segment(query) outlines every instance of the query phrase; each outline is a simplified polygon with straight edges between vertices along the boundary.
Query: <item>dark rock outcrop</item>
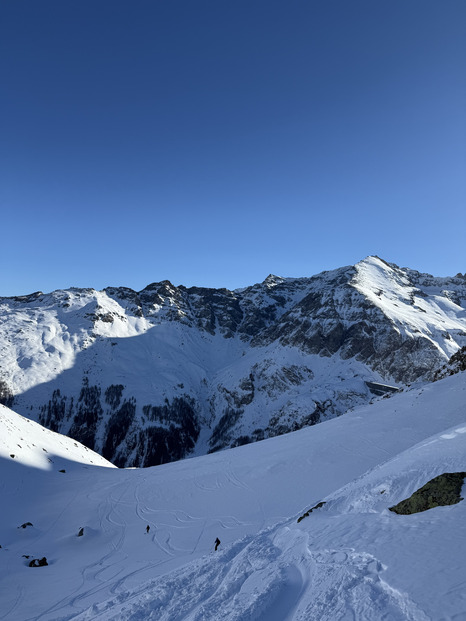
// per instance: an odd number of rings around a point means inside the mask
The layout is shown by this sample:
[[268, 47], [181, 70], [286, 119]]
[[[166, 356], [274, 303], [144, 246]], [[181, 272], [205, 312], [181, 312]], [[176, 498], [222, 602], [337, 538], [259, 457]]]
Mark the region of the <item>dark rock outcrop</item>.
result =
[[456, 473], [444, 473], [432, 479], [408, 498], [389, 508], [390, 511], [402, 515], [408, 515], [425, 511], [440, 506], [446, 506], [456, 504], [462, 500], [461, 494], [461, 490], [466, 476], [466, 472], [458, 472]]
[[302, 515], [297, 519], [297, 523], [300, 523], [304, 518], [309, 517], [310, 514], [314, 511], [323, 507], [326, 503], [325, 501], [321, 501]]
[[31, 567], [39, 567], [48, 566], [48, 563], [46, 557], [42, 557], [41, 559], [33, 559], [29, 562], [28, 566]]
[[466, 346], [464, 346], [452, 355], [447, 364], [443, 365], [434, 375], [434, 381], [438, 380], [443, 378], [466, 370]]
[[10, 408], [14, 405], [14, 397], [11, 389], [8, 384], [4, 381], [0, 379], [0, 404], [4, 405]]

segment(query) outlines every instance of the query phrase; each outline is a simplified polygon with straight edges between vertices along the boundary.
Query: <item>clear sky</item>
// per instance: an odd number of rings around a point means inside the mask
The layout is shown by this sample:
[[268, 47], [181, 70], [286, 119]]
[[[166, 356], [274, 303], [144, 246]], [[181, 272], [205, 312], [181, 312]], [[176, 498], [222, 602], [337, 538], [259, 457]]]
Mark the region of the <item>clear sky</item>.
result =
[[0, 232], [0, 296], [78, 286], [126, 285], [138, 290], [155, 281], [167, 279], [177, 284], [235, 288], [261, 281], [270, 273], [286, 276], [309, 276], [324, 270], [352, 264], [372, 253], [389, 261], [440, 276], [466, 272], [466, 6], [465, 0], [2, 0], [0, 7]]

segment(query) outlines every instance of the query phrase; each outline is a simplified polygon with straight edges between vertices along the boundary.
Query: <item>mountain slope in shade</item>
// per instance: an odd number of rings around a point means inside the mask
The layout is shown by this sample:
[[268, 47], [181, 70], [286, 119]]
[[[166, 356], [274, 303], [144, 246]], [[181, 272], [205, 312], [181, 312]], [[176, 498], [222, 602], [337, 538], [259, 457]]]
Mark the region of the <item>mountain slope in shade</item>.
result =
[[40, 425], [12, 411], [0, 404], [0, 460], [12, 460], [15, 464], [57, 472], [63, 464], [71, 463], [89, 466], [93, 465], [114, 468], [112, 464], [96, 453], [72, 439], [44, 428]]
[[376, 257], [369, 257], [360, 263], [308, 278], [267, 277], [264, 282], [238, 291], [177, 287], [166, 281], [150, 285], [139, 293], [123, 287], [102, 290], [78, 289], [0, 299], [0, 401], [51, 429], [73, 437], [119, 466], [148, 466], [249, 443], [326, 421], [372, 399], [371, 382], [400, 386], [427, 380], [466, 342], [466, 278], [460, 274], [453, 278], [436, 278], [387, 263]]
[[[18, 620], [179, 620], [262, 619], [283, 620], [367, 618], [373, 620], [459, 619], [466, 614], [464, 549], [466, 518], [464, 501], [450, 507], [438, 507], [420, 514], [400, 516], [387, 510], [441, 472], [466, 471], [465, 373], [356, 409], [342, 417], [288, 435], [202, 457], [142, 470], [123, 470], [94, 466], [66, 468], [66, 474], [23, 465], [10, 458], [0, 459], [3, 507], [0, 516], [0, 618]], [[29, 568], [23, 555], [48, 558], [48, 567]], [[326, 502], [299, 523], [296, 518], [322, 501]], [[218, 551], [213, 551], [216, 536], [222, 541]], [[17, 527], [28, 520], [34, 525], [25, 529]]]

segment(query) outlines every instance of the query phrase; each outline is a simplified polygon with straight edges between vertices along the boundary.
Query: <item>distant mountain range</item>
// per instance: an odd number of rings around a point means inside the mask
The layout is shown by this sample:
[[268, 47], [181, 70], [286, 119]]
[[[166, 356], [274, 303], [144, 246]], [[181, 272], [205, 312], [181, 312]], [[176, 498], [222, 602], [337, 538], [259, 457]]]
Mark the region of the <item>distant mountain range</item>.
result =
[[437, 278], [388, 263], [377, 257], [369, 257], [355, 265], [304, 278], [267, 277], [264, 282], [239, 290], [176, 287], [167, 281], [151, 284], [139, 293], [123, 287], [98, 290], [77, 288], [0, 299], [0, 402], [51, 429], [74, 438], [119, 466], [148, 466], [215, 451], [286, 433], [339, 415], [388, 391], [433, 379], [435, 372], [466, 344], [466, 276]]

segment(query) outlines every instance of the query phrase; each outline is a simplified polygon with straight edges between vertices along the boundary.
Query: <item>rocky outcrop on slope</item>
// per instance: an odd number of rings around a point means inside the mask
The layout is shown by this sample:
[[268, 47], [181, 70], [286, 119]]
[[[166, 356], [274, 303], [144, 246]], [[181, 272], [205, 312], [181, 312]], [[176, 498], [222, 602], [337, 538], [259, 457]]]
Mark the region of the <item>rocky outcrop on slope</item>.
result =
[[[460, 319], [466, 300], [466, 282], [462, 279], [438, 279], [409, 270], [404, 270], [375, 258], [365, 264], [337, 271], [331, 277], [326, 272], [312, 279], [312, 290], [276, 322], [253, 339], [252, 344], [256, 345], [278, 341], [282, 345], [301, 348], [309, 353], [327, 357], [337, 354], [344, 359], [354, 358], [363, 362], [386, 378], [391, 378], [398, 383], [410, 383], [420, 378], [431, 379], [439, 362], [466, 337], [464, 321]], [[458, 318], [452, 319], [446, 312], [450, 306]], [[443, 324], [451, 325], [451, 333], [441, 328]], [[385, 290], [378, 283], [388, 285]]]
[[396, 505], [388, 508], [390, 511], [402, 515], [410, 515], [416, 513], [423, 512], [436, 507], [456, 504], [463, 500], [461, 493], [466, 472], [458, 472], [454, 473], [444, 473], [432, 479], [406, 499]]
[[366, 382], [401, 385], [431, 379], [437, 369], [466, 344], [466, 280], [462, 275], [441, 279], [396, 266], [371, 256], [356, 265], [322, 273], [310, 278], [282, 278], [271, 275], [262, 283], [240, 290], [177, 287], [167, 281], [152, 284], [139, 292], [123, 287], [109, 287], [102, 291], [75, 289], [0, 299], [0, 401], [53, 430], [70, 435], [118, 465], [147, 466], [254, 441], [301, 428], [342, 414], [348, 409], [373, 398]]
[[466, 346], [464, 346], [452, 355], [447, 364], [443, 365], [434, 375], [434, 380], [438, 380], [448, 376], [453, 375], [462, 371], [466, 371]]

